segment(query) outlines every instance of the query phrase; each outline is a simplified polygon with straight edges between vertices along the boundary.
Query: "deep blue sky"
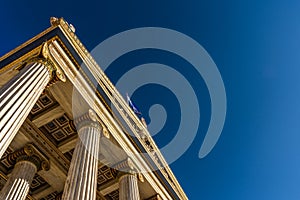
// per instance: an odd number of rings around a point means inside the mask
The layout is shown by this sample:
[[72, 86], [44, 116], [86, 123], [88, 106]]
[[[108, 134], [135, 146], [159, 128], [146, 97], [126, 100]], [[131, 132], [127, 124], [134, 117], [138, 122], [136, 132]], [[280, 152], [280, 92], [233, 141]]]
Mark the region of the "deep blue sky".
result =
[[[210, 118], [209, 99], [204, 83], [200, 80], [197, 92], [201, 99], [201, 115], [202, 119], [196, 139], [185, 154], [171, 166], [180, 183], [190, 199], [219, 200], [251, 200], [255, 199], [290, 200], [300, 200], [300, 125], [299, 121], [300, 113], [299, 99], [300, 89], [298, 77], [300, 73], [300, 1], [261, 1], [257, 0], [239, 1], [192, 1], [187, 2], [163, 1], [86, 1], [27, 1], [2, 1], [0, 11], [1, 22], [0, 53], [2, 55], [49, 27], [49, 16], [62, 16], [76, 27], [76, 33], [89, 50], [108, 37], [125, 30], [138, 27], [155, 26], [173, 29], [186, 34], [193, 38], [207, 50], [217, 65], [224, 81], [227, 95], [227, 118], [221, 138], [211, 153], [202, 160], [197, 157]], [[141, 52], [122, 58], [114, 64], [116, 68], [120, 64], [131, 67], [130, 62], [135, 60], [139, 63], [146, 62], [150, 58], [157, 61], [164, 52], [150, 51], [138, 56]], [[134, 100], [144, 112], [151, 102], [161, 101], [156, 98], [149, 98], [149, 89], [143, 96], [142, 89], [133, 95]], [[172, 124], [171, 127], [166, 127], [155, 138], [159, 145], [165, 145], [172, 137]], [[112, 71], [108, 74], [113, 81], [119, 77], [118, 70]], [[177, 60], [166, 55], [161, 62], [171, 65], [170, 60]], [[165, 90], [162, 103], [173, 96]], [[174, 125], [178, 119], [170, 117]], [[174, 67], [182, 60], [173, 61]], [[158, 91], [165, 88], [154, 88]]]

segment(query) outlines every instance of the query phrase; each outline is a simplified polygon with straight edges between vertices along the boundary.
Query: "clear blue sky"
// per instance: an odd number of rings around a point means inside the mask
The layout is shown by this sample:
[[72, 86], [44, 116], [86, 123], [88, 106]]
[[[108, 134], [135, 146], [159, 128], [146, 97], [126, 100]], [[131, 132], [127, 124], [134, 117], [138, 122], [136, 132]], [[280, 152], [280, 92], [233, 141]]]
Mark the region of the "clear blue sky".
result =
[[[211, 153], [203, 159], [198, 159], [198, 152], [209, 123], [210, 113], [210, 102], [205, 84], [200, 79], [199, 87], [196, 91], [201, 101], [201, 124], [196, 138], [186, 153], [170, 166], [190, 199], [219, 200], [251, 200], [255, 199], [286, 200], [300, 200], [300, 108], [299, 104], [300, 90], [299, 78], [300, 70], [300, 2], [296, 1], [258, 0], [236, 1], [191, 1], [187, 3], [176, 1], [86, 1], [27, 1], [5, 1], [1, 3], [0, 13], [1, 21], [0, 54], [2, 55], [39, 33], [49, 26], [49, 16], [62, 16], [76, 27], [76, 33], [89, 50], [108, 37], [125, 30], [138, 27], [153, 26], [169, 28], [182, 32], [193, 38], [205, 48], [216, 63], [223, 78], [227, 95], [227, 115], [223, 132], [217, 144]], [[121, 64], [130, 68], [137, 63], [141, 64], [151, 58], [175, 66], [182, 61], [158, 51], [150, 51], [122, 58], [114, 64], [114, 68]], [[152, 88], [152, 91], [161, 91], [161, 100], [155, 95], [151, 96], [151, 88], [144, 88], [148, 92], [143, 94], [142, 88], [133, 95], [134, 101], [145, 114], [150, 102], [172, 103], [171, 95], [162, 88]], [[155, 138], [159, 146], [163, 146], [173, 137], [172, 130], [176, 130], [176, 117], [168, 116], [169, 123]], [[115, 82], [121, 75], [117, 68], [108, 72], [110, 78]], [[191, 82], [197, 77], [189, 76]]]

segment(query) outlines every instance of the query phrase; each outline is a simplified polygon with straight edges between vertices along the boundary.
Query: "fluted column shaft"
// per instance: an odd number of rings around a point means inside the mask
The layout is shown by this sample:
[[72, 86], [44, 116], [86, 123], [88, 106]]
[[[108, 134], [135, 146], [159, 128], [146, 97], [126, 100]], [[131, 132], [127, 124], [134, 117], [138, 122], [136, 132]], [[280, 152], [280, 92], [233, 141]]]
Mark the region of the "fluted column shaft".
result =
[[39, 62], [34, 62], [29, 64], [20, 71], [18, 75], [8, 82], [5, 86], [0, 89], [0, 122], [0, 159], [13, 139], [20, 127], [23, 123], [32, 108], [47, 85], [51, 78], [51, 72], [47, 67], [45, 63]]
[[126, 173], [119, 178], [119, 200], [140, 200], [140, 197], [138, 187], [138, 180], [136, 174]]
[[96, 200], [97, 181], [98, 161], [98, 156], [100, 137], [102, 129], [97, 123], [93, 122], [84, 122], [84, 125], [80, 125], [78, 132], [79, 137], [73, 154], [72, 159], [68, 173], [67, 179], [66, 181], [62, 198], [64, 200]]
[[2, 190], [1, 189], [0, 198], [2, 200], [25, 200], [27, 195], [29, 191], [30, 186], [36, 172], [37, 172], [37, 168], [36, 165], [29, 161], [23, 160], [18, 162], [17, 162], [7, 182], [4, 186]]

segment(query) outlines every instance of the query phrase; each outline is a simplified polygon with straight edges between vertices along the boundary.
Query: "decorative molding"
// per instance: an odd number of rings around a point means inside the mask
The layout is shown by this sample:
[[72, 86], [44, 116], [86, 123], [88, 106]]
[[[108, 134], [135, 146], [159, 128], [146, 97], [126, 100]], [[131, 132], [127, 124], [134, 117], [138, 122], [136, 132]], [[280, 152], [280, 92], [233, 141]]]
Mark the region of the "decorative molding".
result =
[[98, 188], [102, 187], [103, 186], [116, 178], [118, 174], [118, 171], [116, 169], [108, 167], [109, 166], [104, 165], [102, 167], [98, 166], [98, 173], [97, 178]]
[[62, 145], [72, 139], [77, 137], [76, 127], [74, 125], [72, 120], [65, 114], [61, 115], [62, 116], [57, 117], [51, 121], [50, 121], [38, 129], [41, 131], [48, 137], [49, 140], [59, 148]]

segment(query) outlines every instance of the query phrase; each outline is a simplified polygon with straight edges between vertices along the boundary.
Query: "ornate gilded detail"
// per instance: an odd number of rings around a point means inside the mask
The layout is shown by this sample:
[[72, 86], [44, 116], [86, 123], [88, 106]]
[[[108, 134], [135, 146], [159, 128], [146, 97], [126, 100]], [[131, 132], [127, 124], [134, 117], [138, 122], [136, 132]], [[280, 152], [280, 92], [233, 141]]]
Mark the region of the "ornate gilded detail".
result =
[[144, 180], [145, 182], [144, 177], [142, 173], [138, 173], [137, 176], [139, 181], [144, 182]]
[[68, 28], [73, 32], [75, 32], [76, 29], [75, 28], [72, 24], [69, 24], [62, 18], [51, 17], [50, 19], [50, 23], [52, 26], [56, 26], [64, 24], [68, 25]]
[[34, 55], [23, 61], [21, 65], [19, 65], [14, 69], [19, 70], [20, 70], [24, 68], [26, 66], [31, 63], [40, 63], [44, 65], [47, 69], [50, 76], [50, 80], [47, 86], [48, 87], [52, 85], [58, 81], [66, 82], [66, 77], [62, 70], [58, 66], [55, 62], [53, 62], [49, 51], [48, 44], [49, 46], [48, 42], [45, 42], [42, 46], [40, 51], [39, 53]]
[[35, 164], [37, 168], [37, 170], [43, 170], [48, 171], [50, 168], [50, 164], [47, 158], [41, 153], [39, 151], [33, 144], [26, 144], [24, 147], [8, 155], [7, 156], [6, 158], [8, 162], [12, 165], [20, 161], [25, 161], [23, 160], [29, 161]]
[[60, 24], [60, 22], [64, 19], [60, 18], [52, 17], [50, 19], [50, 23], [52, 26], [56, 26]]
[[103, 131], [102, 132], [105, 137], [109, 139], [110, 137], [110, 136], [109, 132], [105, 126], [103, 126]]
[[47, 66], [48, 70], [52, 77], [52, 79], [54, 82], [59, 81], [66, 82], [66, 77], [62, 71], [56, 64], [57, 63], [53, 62], [52, 63], [51, 56], [49, 49], [49, 44], [46, 42], [45, 42], [42, 47], [40, 55], [41, 56], [46, 59], [47, 63], [46, 68]]

